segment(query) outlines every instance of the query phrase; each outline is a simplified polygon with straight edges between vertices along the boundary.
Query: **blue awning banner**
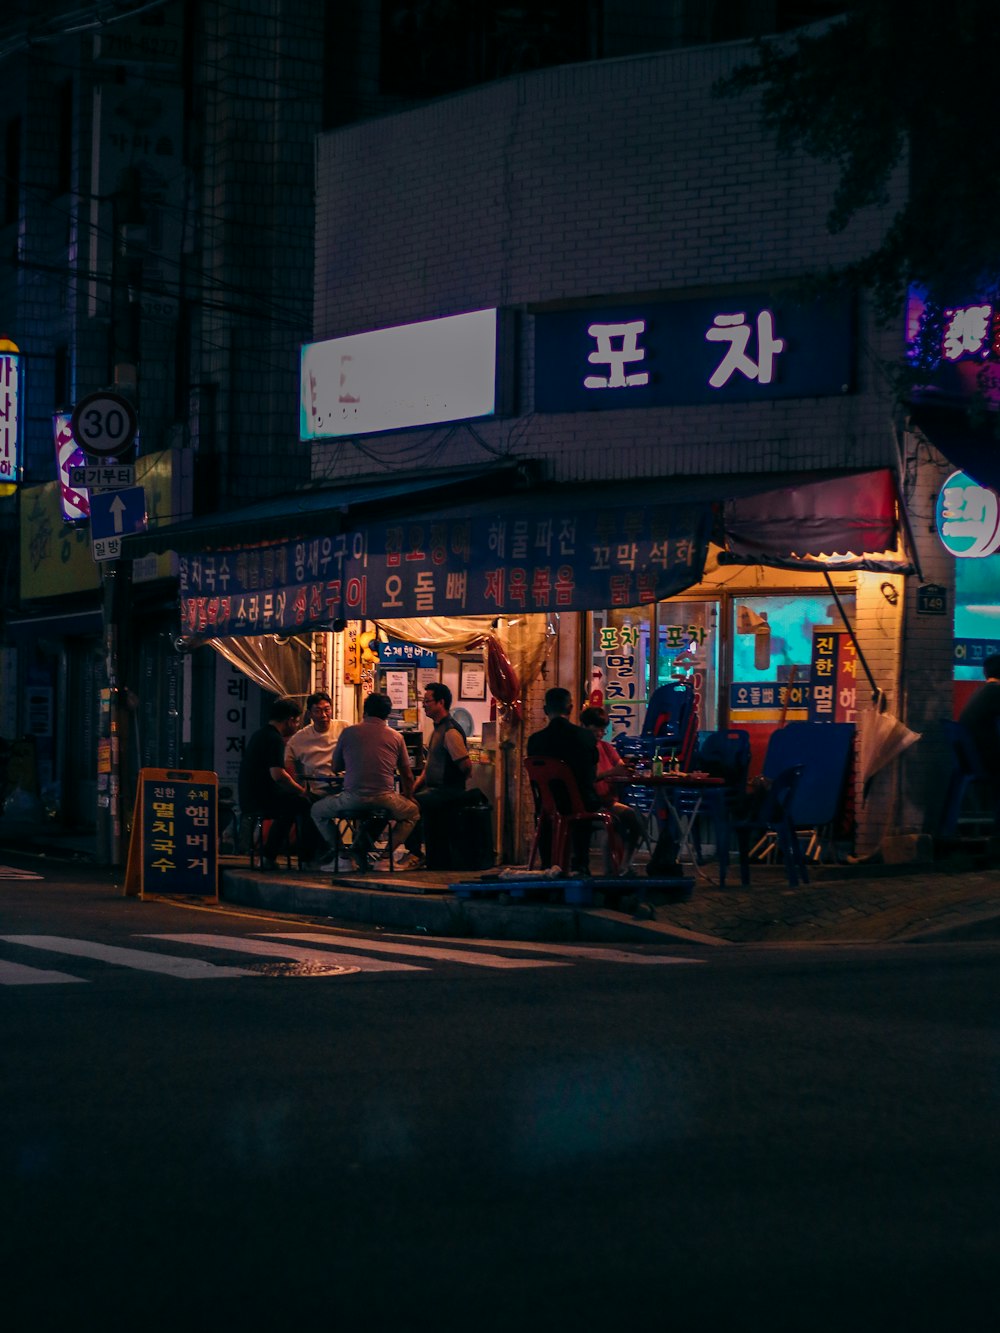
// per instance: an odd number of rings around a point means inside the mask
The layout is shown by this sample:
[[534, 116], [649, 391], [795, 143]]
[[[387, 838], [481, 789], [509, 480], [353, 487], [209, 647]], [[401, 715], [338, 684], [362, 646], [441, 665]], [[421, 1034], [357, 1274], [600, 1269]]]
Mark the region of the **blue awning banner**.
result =
[[328, 627], [336, 619], [369, 619], [592, 610], [652, 603], [674, 595], [699, 582], [703, 572], [712, 520], [711, 504], [630, 503], [604, 506], [591, 490], [573, 494], [508, 498], [493, 510], [481, 505], [375, 523], [326, 537], [181, 557], [180, 565], [181, 633], [196, 638], [306, 631]]

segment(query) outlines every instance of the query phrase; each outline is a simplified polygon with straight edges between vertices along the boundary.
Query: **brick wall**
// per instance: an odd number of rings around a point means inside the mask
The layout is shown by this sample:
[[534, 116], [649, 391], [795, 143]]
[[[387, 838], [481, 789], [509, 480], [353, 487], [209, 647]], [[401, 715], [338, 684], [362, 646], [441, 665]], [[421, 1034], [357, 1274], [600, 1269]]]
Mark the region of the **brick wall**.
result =
[[[902, 329], [879, 329], [862, 301], [859, 324], [856, 391], [838, 398], [553, 415], [532, 414], [531, 307], [544, 303], [597, 303], [606, 298], [695, 295], [811, 278], [855, 260], [875, 246], [888, 215], [872, 209], [835, 237], [825, 228], [836, 172], [803, 156], [782, 157], [761, 130], [755, 99], [719, 100], [711, 94], [714, 81], [751, 56], [751, 46], [738, 43], [550, 69], [443, 100], [424, 108], [322, 135], [318, 143], [315, 332], [318, 339], [493, 305], [524, 310], [521, 344], [522, 407], [513, 418], [475, 424], [475, 431], [446, 429], [314, 446], [314, 476], [341, 479], [432, 457], [437, 464], [473, 461], [490, 449], [538, 460], [552, 478], [578, 481], [703, 473], [783, 472], [810, 468], [896, 466], [899, 459], [893, 402], [880, 366], [899, 352]], [[887, 831], [918, 831], [933, 819], [942, 755], [935, 721], [950, 708], [951, 621], [915, 616], [916, 581], [861, 574], [858, 581], [858, 637], [877, 683], [894, 711], [925, 737], [904, 759], [877, 777], [864, 804], [858, 792], [859, 852], [873, 851]], [[903, 482], [916, 525], [924, 576], [951, 587], [949, 562], [926, 529], [940, 472], [929, 452], [909, 442]], [[883, 582], [897, 589], [895, 606], [884, 594]]]

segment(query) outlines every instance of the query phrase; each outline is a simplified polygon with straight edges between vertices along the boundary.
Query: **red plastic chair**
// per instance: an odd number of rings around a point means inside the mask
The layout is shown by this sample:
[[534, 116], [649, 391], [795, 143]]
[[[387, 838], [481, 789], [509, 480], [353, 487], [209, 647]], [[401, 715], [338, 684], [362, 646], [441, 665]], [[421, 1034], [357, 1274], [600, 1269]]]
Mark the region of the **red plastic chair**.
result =
[[567, 870], [572, 828], [580, 823], [601, 824], [607, 831], [608, 846], [612, 872], [618, 875], [625, 864], [625, 846], [616, 829], [613, 816], [609, 810], [589, 810], [585, 807], [573, 772], [564, 761], [546, 756], [527, 756], [524, 761], [524, 768], [536, 797], [538, 817], [527, 868], [533, 868], [541, 833], [547, 824], [551, 835], [550, 863]]

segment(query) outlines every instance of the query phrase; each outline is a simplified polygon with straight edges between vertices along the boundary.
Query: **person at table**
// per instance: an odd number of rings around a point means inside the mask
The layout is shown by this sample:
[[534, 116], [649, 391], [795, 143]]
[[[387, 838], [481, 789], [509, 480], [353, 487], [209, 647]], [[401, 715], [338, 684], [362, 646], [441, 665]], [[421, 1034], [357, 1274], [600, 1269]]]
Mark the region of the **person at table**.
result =
[[310, 804], [304, 785], [285, 769], [285, 750], [288, 741], [298, 729], [302, 706], [293, 699], [280, 697], [270, 705], [268, 723], [252, 735], [247, 743], [238, 778], [239, 803], [242, 812], [251, 816], [260, 815], [271, 822], [261, 853], [261, 864], [266, 871], [277, 869], [277, 857], [286, 846], [292, 827], [296, 826], [300, 838], [299, 855], [303, 861], [311, 861], [321, 846], [315, 827], [308, 817]]
[[447, 868], [451, 862], [448, 833], [449, 815], [463, 802], [467, 781], [472, 769], [464, 732], [451, 715], [452, 694], [448, 686], [439, 681], [426, 685], [422, 700], [425, 713], [434, 725], [428, 744], [426, 762], [414, 785], [414, 795], [420, 810], [420, 821], [406, 843], [412, 859], [404, 865], [404, 869], [419, 869], [425, 863], [420, 853], [425, 852], [427, 865], [433, 868]]
[[629, 868], [644, 831], [642, 818], [638, 811], [618, 799], [620, 789], [607, 779], [611, 777], [629, 778], [633, 771], [622, 759], [613, 745], [604, 738], [610, 724], [609, 716], [602, 708], [589, 706], [580, 713], [580, 724], [592, 731], [596, 737], [598, 750], [596, 793], [603, 808], [610, 810], [626, 849], [625, 870]]
[[978, 754], [984, 770], [992, 777], [994, 781], [1000, 783], [1000, 654], [993, 654], [984, 659], [983, 670], [985, 682], [967, 702], [959, 717], [959, 723], [969, 734]]
[[[388, 720], [393, 704], [387, 694], [373, 693], [365, 699], [362, 722], [346, 728], [337, 740], [332, 760], [333, 772], [344, 774], [343, 792], [320, 798], [312, 808], [313, 821], [331, 850], [323, 867], [335, 864], [336, 833], [333, 824], [340, 811], [372, 809], [388, 811], [394, 822], [395, 864], [402, 864], [410, 857], [404, 843], [419, 818], [419, 808], [413, 798], [413, 777], [406, 745], [401, 734], [388, 726]], [[373, 830], [366, 828], [351, 849], [359, 870], [368, 870], [373, 846]]]
[[307, 787], [314, 778], [328, 784], [333, 777], [332, 759], [336, 743], [348, 724], [344, 721], [333, 717], [333, 703], [330, 695], [324, 691], [317, 691], [307, 696], [306, 705], [307, 725], [300, 727], [285, 743], [285, 767], [289, 773], [300, 781], [305, 778]]
[[[572, 696], [564, 687], [552, 687], [546, 692], [543, 711], [549, 720], [547, 726], [529, 735], [526, 746], [527, 755], [559, 759], [566, 763], [575, 778], [584, 807], [588, 810], [598, 810], [601, 804], [595, 789], [598, 757], [597, 740], [592, 730], [575, 724], [570, 719], [573, 709]], [[571, 873], [589, 874], [590, 823], [581, 820], [574, 824]], [[546, 863], [550, 858], [550, 849], [546, 844], [548, 831], [545, 827], [539, 850]]]

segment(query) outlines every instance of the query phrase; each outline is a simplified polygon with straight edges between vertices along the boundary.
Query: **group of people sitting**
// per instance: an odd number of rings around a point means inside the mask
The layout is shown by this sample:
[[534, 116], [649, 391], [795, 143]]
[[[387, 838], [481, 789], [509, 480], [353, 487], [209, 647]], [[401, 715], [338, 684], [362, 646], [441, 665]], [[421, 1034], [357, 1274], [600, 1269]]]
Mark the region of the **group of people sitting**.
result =
[[367, 870], [378, 860], [375, 844], [389, 819], [393, 825], [393, 864], [398, 868], [415, 870], [447, 835], [448, 811], [464, 799], [466, 783], [472, 769], [464, 733], [451, 716], [452, 691], [443, 683], [433, 682], [424, 688], [423, 709], [433, 724], [424, 767], [415, 778], [403, 735], [387, 723], [393, 707], [387, 694], [373, 693], [365, 699], [362, 722], [352, 726], [334, 717], [330, 695], [320, 690], [306, 698], [307, 725], [300, 728], [301, 707], [294, 699], [280, 698], [272, 704], [267, 725], [252, 735], [246, 746], [239, 779], [240, 808], [271, 821], [261, 851], [262, 868], [273, 871], [294, 827], [298, 831], [300, 860], [311, 870], [332, 870], [339, 862], [337, 821], [347, 813], [374, 812], [348, 850], [358, 870]]
[[[631, 770], [611, 743], [604, 739], [610, 726], [609, 716], [603, 708], [592, 706], [582, 709], [579, 726], [571, 721], [573, 706], [571, 693], [563, 687], [552, 687], [546, 693], [543, 708], [549, 724], [527, 737], [527, 755], [559, 759], [567, 765], [575, 779], [583, 805], [590, 811], [609, 810], [624, 845], [625, 859], [620, 872], [628, 873], [644, 830], [642, 814], [619, 799], [614, 780], [629, 778]], [[573, 828], [570, 874], [589, 874], [591, 827], [586, 821], [579, 821]], [[542, 844], [542, 856], [547, 859], [547, 848]]]

